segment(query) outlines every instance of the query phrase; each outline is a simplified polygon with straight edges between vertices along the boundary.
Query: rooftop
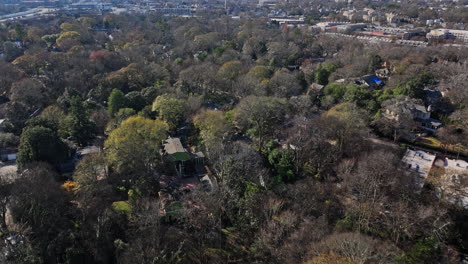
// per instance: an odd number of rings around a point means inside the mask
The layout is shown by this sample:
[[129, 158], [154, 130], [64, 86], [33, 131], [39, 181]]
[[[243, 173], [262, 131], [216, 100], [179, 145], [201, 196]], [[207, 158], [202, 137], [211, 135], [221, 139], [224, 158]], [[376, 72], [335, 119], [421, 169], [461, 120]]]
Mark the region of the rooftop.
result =
[[173, 138], [169, 137], [164, 143], [164, 148], [165, 152], [176, 160], [183, 161], [189, 160], [190, 159], [190, 155], [189, 154], [183, 146], [179, 138]]
[[409, 169], [415, 171], [422, 177], [426, 179], [428, 175], [431, 168], [436, 157], [437, 156], [424, 152], [425, 151], [407, 149], [407, 150], [402, 160], [403, 162], [407, 164]]

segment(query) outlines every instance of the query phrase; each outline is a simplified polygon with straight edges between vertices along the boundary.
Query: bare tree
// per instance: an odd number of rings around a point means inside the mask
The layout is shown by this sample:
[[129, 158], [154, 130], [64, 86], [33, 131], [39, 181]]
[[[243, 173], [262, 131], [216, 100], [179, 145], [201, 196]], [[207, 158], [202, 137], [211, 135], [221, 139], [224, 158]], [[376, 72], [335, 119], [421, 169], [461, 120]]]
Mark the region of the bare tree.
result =
[[351, 263], [363, 264], [368, 263], [393, 263], [395, 257], [397, 256], [398, 250], [395, 246], [391, 245], [361, 234], [359, 233], [337, 233], [329, 236], [323, 242], [313, 245], [310, 254], [313, 255], [317, 255], [321, 253], [327, 253], [332, 252], [349, 259]]

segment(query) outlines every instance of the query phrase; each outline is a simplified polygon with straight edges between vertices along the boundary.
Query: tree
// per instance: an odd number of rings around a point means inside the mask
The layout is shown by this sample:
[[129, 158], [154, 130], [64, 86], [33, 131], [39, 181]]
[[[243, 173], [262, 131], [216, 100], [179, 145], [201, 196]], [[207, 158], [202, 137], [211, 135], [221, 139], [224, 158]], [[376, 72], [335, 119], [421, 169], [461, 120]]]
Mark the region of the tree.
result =
[[241, 129], [247, 132], [247, 134], [255, 139], [259, 150], [263, 150], [263, 148], [267, 138], [271, 137], [274, 133], [275, 127], [280, 124], [284, 120], [287, 110], [287, 100], [274, 97], [260, 97], [250, 96], [242, 100], [237, 107], [236, 112], [236, 121]]
[[60, 136], [64, 136], [69, 128], [65, 126], [67, 123], [67, 119], [65, 114], [62, 109], [57, 106], [48, 106], [40, 115], [30, 119], [26, 123], [27, 126], [40, 126], [45, 127], [50, 129], [56, 133]]
[[20, 48], [15, 44], [9, 41], [7, 41], [3, 43], [4, 55], [6, 57], [4, 57], [6, 61], [11, 61], [20, 56], [21, 56], [22, 52], [21, 48]]
[[64, 32], [75, 31], [80, 31], [81, 28], [80, 25], [76, 24], [68, 23], [69, 22], [65, 22], [60, 25], [60, 29]]
[[193, 40], [196, 45], [197, 49], [201, 51], [209, 51], [216, 47], [218, 45], [220, 41], [220, 37], [218, 33], [214, 32], [210, 32], [205, 34], [196, 35]]
[[290, 182], [294, 180], [296, 175], [294, 169], [294, 160], [293, 151], [287, 150], [283, 150], [277, 147], [270, 150], [267, 156], [269, 162], [274, 168], [277, 175], [275, 179], [273, 184], [277, 184]]
[[332, 251], [333, 252], [327, 253], [322, 253], [305, 262], [305, 264], [355, 264], [351, 260], [343, 256], [337, 254]]
[[362, 148], [363, 144], [360, 140], [368, 130], [367, 126], [369, 121], [368, 114], [363, 110], [359, 108], [353, 103], [343, 103], [333, 107], [325, 113], [324, 117], [328, 119], [332, 137], [338, 142], [339, 150], [351, 156], [356, 151]]
[[94, 122], [89, 119], [86, 109], [84, 107], [83, 103], [79, 97], [75, 97], [71, 100], [70, 111], [70, 115], [71, 119], [70, 126], [69, 131], [70, 129], [70, 134], [77, 144], [81, 146], [85, 146], [93, 139], [95, 135], [95, 131], [96, 127]]
[[129, 118], [129, 117], [134, 116], [136, 115], [136, 111], [134, 109], [130, 108], [121, 108], [115, 115], [115, 116], [107, 125], [105, 132], [108, 133], [114, 129], [120, 126], [122, 122]]
[[11, 191], [14, 179], [13, 175], [3, 174], [4, 173], [0, 174], [0, 228], [0, 232], [4, 232], [7, 231], [7, 226], [6, 222], [7, 214], [7, 207], [10, 201]]
[[300, 54], [300, 49], [295, 43], [291, 42], [268, 42], [267, 45], [267, 49], [268, 51], [266, 56], [270, 61], [273, 65], [282, 66], [286, 66], [289, 64], [294, 64], [296, 60]]
[[22, 102], [32, 107], [38, 107], [46, 104], [48, 95], [45, 91], [45, 87], [43, 83], [38, 79], [26, 78], [14, 83], [11, 88], [11, 94], [10, 96], [11, 100]]
[[2, 72], [2, 75], [0, 75], [0, 93], [3, 94], [9, 94], [11, 86], [11, 84], [20, 79], [21, 73], [15, 66], [10, 63], [0, 60], [0, 72]]
[[268, 86], [270, 94], [277, 97], [281, 97], [296, 96], [302, 93], [303, 88], [300, 82], [296, 76], [288, 71], [288, 70], [284, 68], [275, 72], [273, 76], [269, 81]]
[[49, 165], [41, 163], [31, 163], [22, 173], [20, 178], [14, 183], [10, 206], [12, 216], [15, 223], [20, 226], [25, 226], [30, 228], [33, 234], [28, 237], [32, 240], [34, 246], [41, 250], [39, 256], [44, 263], [50, 263], [61, 259], [65, 253], [64, 240], [66, 234], [61, 234], [62, 231], [71, 228], [69, 219], [66, 217], [70, 212], [70, 201], [68, 196], [65, 192], [55, 180], [58, 177]]
[[60, 125], [60, 123], [66, 116], [63, 110], [58, 106], [54, 105], [50, 105], [44, 109], [40, 115], [42, 117], [48, 120], [49, 120], [58, 126]]
[[207, 149], [214, 145], [222, 142], [227, 133], [229, 133], [231, 127], [229, 123], [225, 117], [224, 112], [220, 111], [203, 111], [195, 116], [193, 120], [195, 127], [200, 130], [200, 136]]
[[23, 70], [28, 74], [33, 75], [39, 75], [41, 71], [45, 65], [43, 60], [41, 60], [38, 56], [29, 54], [26, 54], [16, 58], [15, 60], [11, 62], [14, 65]]
[[121, 91], [117, 89], [113, 89], [108, 99], [108, 110], [111, 115], [114, 116], [115, 113], [121, 108], [125, 107], [126, 103], [126, 99], [125, 96], [122, 91]]
[[168, 126], [164, 121], [146, 119], [142, 117], [137, 116], [126, 119], [117, 129], [113, 130], [105, 142], [106, 153], [106, 158], [114, 173], [110, 175], [112, 181], [117, 184], [127, 187], [136, 186], [140, 187], [142, 192], [147, 191], [151, 193], [157, 193], [159, 189], [159, 183], [156, 170], [158, 162], [158, 155], [161, 144], [166, 137]]
[[56, 165], [68, 157], [68, 148], [55, 133], [51, 129], [39, 126], [32, 127], [26, 127], [21, 135], [17, 162], [20, 169], [22, 169], [29, 163], [39, 161], [44, 161]]
[[324, 94], [333, 98], [334, 102], [340, 102], [343, 98], [346, 92], [346, 85], [341, 83], [335, 83], [337, 82], [326, 85], [325, 88], [323, 90]]
[[167, 123], [170, 129], [175, 129], [183, 120], [186, 108], [186, 101], [182, 99], [179, 99], [167, 94], [157, 97], [153, 103], [152, 110], [156, 112], [159, 119]]
[[420, 239], [406, 252], [399, 256], [398, 256], [397, 260], [403, 263], [407, 264], [426, 263], [430, 263], [437, 259], [440, 254], [440, 248], [436, 240], [432, 238], [423, 238], [425, 239]]
[[[343, 186], [356, 198], [357, 202], [349, 208], [349, 212], [355, 217], [356, 228], [366, 232], [370, 230], [378, 229], [381, 222], [378, 215], [384, 208], [384, 206], [391, 206], [394, 201], [399, 201], [400, 197], [408, 196], [414, 192], [415, 184], [415, 180], [414, 175], [406, 174], [401, 171], [400, 160], [398, 156], [393, 153], [381, 150], [361, 156], [357, 163], [344, 161], [339, 167], [339, 171], [338, 175], [343, 181]], [[403, 227], [403, 222], [401, 221], [397, 224], [404, 228], [400, 232], [410, 231]], [[398, 214], [395, 208], [393, 214]]]
[[95, 218], [104, 212], [108, 206], [114, 199], [112, 186], [107, 183], [107, 173], [105, 155], [101, 152], [99, 153], [87, 155], [80, 160], [73, 174], [73, 180], [77, 183], [76, 188], [73, 190], [79, 203], [82, 208], [87, 208], [84, 210], [85, 220], [92, 220], [88, 218]]
[[216, 179], [220, 187], [218, 195], [221, 195], [223, 211], [227, 218], [238, 226], [243, 226], [247, 227], [258, 223], [254, 218], [253, 213], [249, 209], [253, 202], [250, 198], [265, 187], [270, 185], [271, 181], [269, 173], [262, 163], [262, 157], [247, 144], [242, 142], [231, 142], [218, 148], [218, 151], [212, 151], [208, 153]]
[[54, 45], [57, 39], [60, 35], [58, 34], [51, 34], [49, 35], [43, 35], [41, 38], [42, 40], [46, 42], [46, 44], [50, 47]]
[[433, 83], [434, 82], [432, 74], [428, 72], [423, 72], [414, 77], [413, 77], [406, 81], [399, 84], [398, 85], [394, 90], [394, 94], [397, 95], [401, 95], [408, 96], [414, 98], [424, 99], [425, 95], [424, 88], [428, 85]]
[[269, 67], [260, 65], [258, 65], [253, 67], [249, 70], [248, 75], [258, 78], [262, 80], [264, 79], [268, 79], [271, 77], [272, 73], [271, 69]]
[[142, 96], [141, 92], [137, 91], [132, 91], [125, 95], [128, 107], [133, 109], [138, 112], [143, 109], [146, 105], [146, 102], [145, 97]]
[[58, 45], [64, 44], [63, 43], [67, 40], [75, 40], [79, 42], [81, 38], [81, 36], [78, 32], [74, 31], [65, 31], [67, 32], [62, 32], [59, 37], [58, 37], [56, 41]]
[[[396, 255], [397, 249], [395, 246], [383, 243], [370, 237], [357, 233], [337, 233], [329, 236], [321, 242], [313, 245], [310, 253], [319, 253], [318, 256], [326, 256], [326, 254], [333, 253], [326, 258], [323, 259], [327, 260], [330, 256], [333, 264], [338, 259], [345, 261], [340, 263], [359, 264], [363, 264], [374, 260], [378, 263], [382, 263], [393, 262]], [[325, 264], [329, 262], [316, 262]], [[313, 258], [319, 260], [322, 258]], [[311, 263], [316, 263], [312, 261]]]
[[11, 133], [0, 133], [0, 149], [11, 148], [9, 147], [14, 147], [18, 146], [19, 142], [19, 137]]
[[466, 73], [461, 73], [463, 74], [459, 74], [452, 76], [451, 76], [445, 80], [442, 80], [440, 85], [443, 89], [447, 90], [447, 95], [451, 102], [455, 104], [463, 105], [466, 107], [468, 104], [468, 91], [464, 88], [466, 88], [465, 85], [468, 80], [468, 74]]
[[231, 61], [224, 63], [220, 68], [218, 72], [218, 74], [224, 79], [229, 80], [233, 80], [237, 78], [241, 73], [242, 72], [244, 67], [241, 63], [240, 61]]
[[373, 73], [378, 69], [381, 67], [382, 63], [382, 58], [377, 54], [374, 53], [369, 55], [369, 60], [368, 73]]
[[332, 173], [336, 162], [341, 156], [338, 150], [338, 147], [330, 143], [331, 129], [328, 127], [329, 123], [326, 119], [318, 117], [310, 120], [306, 120], [302, 117], [298, 117], [293, 120], [294, 126], [284, 130], [282, 134], [286, 138], [286, 142], [289, 146], [289, 150], [293, 152], [294, 171], [296, 175], [299, 175], [308, 177], [312, 176], [316, 178], [325, 179], [333, 175]]
[[338, 67], [336, 64], [332, 63], [322, 63], [324, 64], [320, 64], [316, 70], [314, 76], [315, 82], [316, 82], [322, 85], [327, 85], [329, 81], [328, 80], [330, 76]]

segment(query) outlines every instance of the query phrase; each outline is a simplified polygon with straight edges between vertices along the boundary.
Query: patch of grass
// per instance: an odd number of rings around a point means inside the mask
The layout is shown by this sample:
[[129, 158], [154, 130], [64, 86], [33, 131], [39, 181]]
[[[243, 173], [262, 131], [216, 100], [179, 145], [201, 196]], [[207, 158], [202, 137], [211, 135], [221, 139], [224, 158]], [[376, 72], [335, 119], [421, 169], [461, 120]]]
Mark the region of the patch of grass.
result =
[[439, 148], [441, 147], [441, 143], [437, 138], [433, 137], [427, 137], [419, 139], [419, 143], [422, 145], [434, 148]]
[[430, 148], [435, 149], [437, 149], [441, 151], [445, 150], [449, 151], [453, 153], [459, 153], [466, 156], [468, 155], [468, 148], [465, 147], [460, 145], [453, 145], [445, 144], [436, 138], [434, 137], [425, 137], [423, 138], [419, 138], [417, 142], [419, 145]]
[[116, 212], [122, 214], [124, 214], [128, 216], [131, 214], [132, 210], [132, 208], [128, 201], [118, 201], [112, 203], [112, 209]]

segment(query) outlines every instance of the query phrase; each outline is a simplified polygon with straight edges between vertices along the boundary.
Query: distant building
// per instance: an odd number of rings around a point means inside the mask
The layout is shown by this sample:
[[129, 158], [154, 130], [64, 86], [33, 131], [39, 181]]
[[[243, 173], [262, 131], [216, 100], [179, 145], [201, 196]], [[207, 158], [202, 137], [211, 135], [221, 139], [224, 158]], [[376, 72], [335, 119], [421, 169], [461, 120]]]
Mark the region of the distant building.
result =
[[438, 19], [429, 19], [431, 20], [426, 20], [426, 25], [429, 26], [438, 25], [444, 22], [442, 21], [444, 20]]
[[290, 25], [297, 25], [304, 24], [305, 22], [303, 17], [293, 17], [289, 18], [287, 17], [285, 18], [270, 18], [270, 20], [278, 23], [281, 25], [285, 24]]
[[74, 3], [68, 6], [69, 9], [74, 10], [97, 10], [108, 11], [112, 10], [112, 6], [110, 3], [96, 2], [77, 2], [79, 3]]
[[345, 24], [341, 25], [333, 26], [331, 31], [334, 31], [340, 33], [350, 33], [358, 30], [362, 30], [366, 28], [367, 26], [366, 24], [362, 23], [359, 23], [355, 24]]
[[320, 29], [320, 31], [324, 32], [328, 32], [333, 31], [334, 27], [341, 25], [350, 24], [349, 22], [322, 22], [318, 23], [314, 26]]
[[404, 22], [405, 20], [405, 19], [401, 17], [396, 14], [392, 13], [387, 13], [385, 14], [387, 22], [388, 23], [397, 23]]
[[190, 16], [194, 14], [195, 14], [196, 10], [195, 8], [187, 7], [182, 7], [180, 8], [155, 8], [153, 11], [160, 14], [171, 16], [183, 16], [185, 15]]
[[431, 30], [427, 35], [427, 39], [442, 39], [451, 40], [449, 39], [455, 40], [459, 40], [463, 42], [468, 42], [468, 30], [462, 30], [442, 29], [433, 29], [435, 30]]
[[276, 6], [277, 2], [274, 0], [259, 0], [258, 3], [257, 7], [258, 5], [258, 7], [271, 6]]

